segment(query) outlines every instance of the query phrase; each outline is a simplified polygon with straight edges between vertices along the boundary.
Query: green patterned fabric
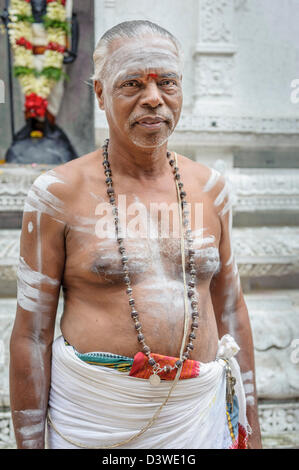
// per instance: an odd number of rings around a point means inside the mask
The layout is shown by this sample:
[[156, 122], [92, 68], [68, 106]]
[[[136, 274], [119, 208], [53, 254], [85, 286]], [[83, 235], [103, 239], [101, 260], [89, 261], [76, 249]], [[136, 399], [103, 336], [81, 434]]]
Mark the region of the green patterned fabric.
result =
[[129, 357], [124, 356], [111, 353], [104, 352], [100, 352], [80, 353], [64, 339], [66, 345], [72, 347], [77, 357], [83, 361], [89, 364], [95, 365], [104, 366], [116, 369], [121, 372], [129, 372], [132, 366], [134, 359]]

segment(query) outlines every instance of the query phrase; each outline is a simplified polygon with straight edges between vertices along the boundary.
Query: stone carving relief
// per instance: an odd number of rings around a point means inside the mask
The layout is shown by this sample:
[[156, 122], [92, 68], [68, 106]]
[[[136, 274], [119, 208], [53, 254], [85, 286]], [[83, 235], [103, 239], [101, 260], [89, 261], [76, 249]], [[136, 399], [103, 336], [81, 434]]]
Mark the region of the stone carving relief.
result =
[[48, 169], [41, 165], [37, 166], [37, 170], [25, 168], [25, 167], [14, 167], [11, 165], [3, 165], [0, 170], [0, 211], [7, 211], [9, 210], [22, 211], [23, 209], [24, 200], [32, 183], [40, 174]]
[[232, 96], [232, 88], [233, 78], [232, 74], [233, 68], [233, 58], [224, 56], [200, 55], [198, 58], [196, 65], [196, 75], [198, 78], [198, 85], [196, 88], [196, 96], [200, 98], [212, 98], [214, 97], [218, 99], [223, 98], [227, 98]]
[[259, 405], [259, 415], [262, 433], [265, 435], [279, 434], [287, 432], [295, 433], [296, 431], [298, 437], [299, 425], [299, 403], [285, 403], [283, 404], [263, 404]]
[[199, 28], [202, 42], [231, 42], [232, 38], [232, 28], [231, 30], [232, 22], [232, 2], [229, 0], [200, 0], [200, 23]]
[[299, 170], [293, 169], [292, 171], [280, 169], [250, 169], [245, 170], [241, 169], [235, 169], [225, 174], [230, 182], [234, 196], [234, 212], [270, 211], [285, 210], [299, 210]]
[[277, 276], [299, 273], [299, 229], [296, 227], [259, 227], [257, 228], [235, 228], [233, 231], [233, 244], [240, 275], [248, 277], [276, 275]]
[[3, 449], [9, 449], [14, 448], [16, 447], [15, 442], [13, 427], [10, 411], [0, 411], [0, 448]]
[[[197, 132], [200, 131], [209, 131], [217, 133], [224, 132], [252, 133], [257, 134], [298, 134], [299, 128], [299, 118], [265, 118], [253, 116], [235, 116], [210, 114], [208, 115], [193, 115], [189, 113], [182, 115], [178, 124], [177, 129], [180, 130]], [[250, 141], [252, 144], [252, 135], [250, 135]], [[297, 136], [297, 138], [297, 144], [299, 141]]]
[[273, 292], [273, 295], [266, 294], [254, 295], [255, 294], [245, 296], [250, 318], [253, 334], [255, 353], [257, 390], [260, 399], [293, 399], [299, 397], [299, 362], [294, 354], [294, 339], [299, 339], [299, 309], [292, 297], [292, 291], [289, 291], [289, 296], [278, 292]]

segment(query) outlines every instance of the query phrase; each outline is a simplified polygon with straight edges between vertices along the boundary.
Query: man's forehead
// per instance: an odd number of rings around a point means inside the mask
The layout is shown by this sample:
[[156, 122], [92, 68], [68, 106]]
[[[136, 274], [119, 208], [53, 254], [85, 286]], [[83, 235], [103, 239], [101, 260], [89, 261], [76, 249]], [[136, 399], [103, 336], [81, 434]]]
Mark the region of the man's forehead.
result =
[[166, 38], [151, 36], [150, 37], [130, 38], [131, 39], [122, 38], [113, 41], [105, 64], [105, 73], [107, 80], [113, 76], [113, 83], [116, 83], [126, 75], [139, 73], [143, 75], [151, 73], [172, 73], [181, 76], [182, 74], [180, 59], [174, 44]]
[[164, 37], [157, 35], [142, 35], [142, 36], [131, 38], [116, 38], [111, 41], [109, 45], [109, 52], [112, 54], [120, 49], [128, 49], [132, 51], [139, 49], [140, 47], [144, 48], [145, 47], [156, 47], [162, 49], [168, 49], [173, 52], [177, 53], [176, 47], [172, 41], [166, 37]]

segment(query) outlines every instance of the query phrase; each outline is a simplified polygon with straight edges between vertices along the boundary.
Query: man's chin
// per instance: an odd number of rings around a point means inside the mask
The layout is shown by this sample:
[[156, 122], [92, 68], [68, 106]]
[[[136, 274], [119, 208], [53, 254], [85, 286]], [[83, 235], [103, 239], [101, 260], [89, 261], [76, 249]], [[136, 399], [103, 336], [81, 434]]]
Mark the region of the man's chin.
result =
[[151, 138], [147, 138], [136, 136], [130, 136], [130, 139], [135, 146], [141, 148], [145, 148], [150, 149], [150, 148], [154, 149], [163, 146], [168, 140], [170, 135], [159, 136], [157, 135], [152, 135]]
[[169, 127], [167, 132], [161, 132], [161, 130], [157, 132], [139, 132], [139, 129], [134, 126], [129, 132], [128, 136], [135, 146], [142, 148], [155, 148], [160, 147], [166, 143], [173, 132], [174, 129], [170, 130]]

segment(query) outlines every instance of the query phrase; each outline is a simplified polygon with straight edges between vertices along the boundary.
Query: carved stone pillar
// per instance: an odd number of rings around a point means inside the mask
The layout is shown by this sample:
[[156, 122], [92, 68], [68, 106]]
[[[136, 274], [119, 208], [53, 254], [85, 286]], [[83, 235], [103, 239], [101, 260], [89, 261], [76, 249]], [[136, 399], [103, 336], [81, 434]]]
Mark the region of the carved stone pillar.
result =
[[227, 111], [233, 103], [234, 56], [236, 52], [236, 47], [233, 40], [233, 28], [234, 2], [230, 0], [198, 0], [198, 35], [194, 53], [195, 86], [194, 91], [194, 107], [193, 112], [195, 115], [208, 113], [213, 114], [220, 112]]

